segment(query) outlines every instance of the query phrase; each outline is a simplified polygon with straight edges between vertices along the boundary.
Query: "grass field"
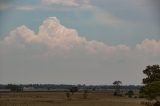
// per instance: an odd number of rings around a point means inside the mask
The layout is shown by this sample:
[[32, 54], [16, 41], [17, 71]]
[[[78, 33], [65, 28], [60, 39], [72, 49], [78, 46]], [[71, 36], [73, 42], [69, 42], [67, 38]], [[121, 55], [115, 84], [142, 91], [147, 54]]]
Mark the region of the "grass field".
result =
[[88, 95], [87, 99], [83, 99], [83, 93], [75, 93], [75, 94], [70, 97], [72, 97], [71, 100], [67, 100], [66, 93], [64, 92], [25, 92], [21, 93], [0, 93], [0, 106], [144, 106], [139, 103], [143, 100], [138, 98], [119, 97], [112, 96], [110, 93], [100, 92], [96, 92], [88, 93]]

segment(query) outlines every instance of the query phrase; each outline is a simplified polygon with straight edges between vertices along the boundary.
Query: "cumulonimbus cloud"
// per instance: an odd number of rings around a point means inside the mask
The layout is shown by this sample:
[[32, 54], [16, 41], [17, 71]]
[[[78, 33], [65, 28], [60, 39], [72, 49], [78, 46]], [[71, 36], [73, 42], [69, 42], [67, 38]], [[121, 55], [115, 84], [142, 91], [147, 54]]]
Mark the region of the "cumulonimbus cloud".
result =
[[94, 54], [101, 53], [107, 56], [111, 56], [128, 54], [132, 52], [134, 52], [131, 54], [137, 53], [141, 53], [141, 54], [145, 53], [151, 54], [151, 53], [157, 56], [158, 56], [158, 53], [160, 53], [160, 41], [146, 39], [139, 44], [138, 43], [134, 49], [129, 48], [127, 45], [115, 45], [113, 46], [105, 44], [105, 43], [94, 40], [88, 41], [85, 37], [81, 37], [75, 29], [64, 27], [56, 17], [50, 17], [43, 21], [42, 25], [40, 25], [38, 33], [36, 33], [24, 25], [16, 28], [16, 29], [12, 31], [5, 37], [3, 41], [1, 41], [1, 44], [5, 45], [5, 47], [16, 47], [21, 48], [36, 47], [38, 47], [34, 45], [40, 45], [39, 48], [43, 47], [47, 48], [44, 50], [50, 51], [48, 52], [62, 50], [65, 52], [73, 52], [77, 50], [84, 50], [82, 51], [90, 54]]
[[[87, 83], [102, 81], [102, 83], [106, 77], [108, 81], [113, 81], [115, 77], [123, 81], [130, 79], [132, 83], [141, 81], [141, 68], [149, 64], [156, 64], [160, 62], [160, 40], [152, 40], [146, 39], [132, 48], [126, 45], [114, 45], [112, 46], [96, 40], [89, 41], [84, 37], [80, 36], [75, 29], [64, 27], [56, 17], [49, 17], [41, 24], [37, 33], [32, 30], [24, 25], [16, 28], [12, 31], [2, 40], [0, 40], [0, 59], [2, 71], [5, 75], [1, 79], [2, 82], [14, 81], [15, 82], [21, 80], [28, 83], [29, 82], [37, 81], [41, 81], [52, 82], [54, 80], [58, 82], [63, 81], [60, 83], [67, 81], [68, 78], [70, 78], [70, 74], [73, 73], [77, 75], [74, 80], [70, 81], [70, 82], [74, 81], [79, 82], [83, 79], [86, 74], [85, 81], [92, 80]], [[21, 75], [19, 79], [16, 79], [19, 74]], [[47, 79], [48, 75], [50, 79]], [[47, 77], [44, 77], [45, 74]]]
[[17, 47], [27, 47], [27, 45], [42, 44], [44, 45], [50, 50], [58, 48], [62, 50], [67, 50], [82, 49], [86, 51], [86, 52], [93, 53], [101, 52], [108, 53], [112, 54], [113, 52], [122, 51], [128, 51], [129, 49], [130, 48], [125, 45], [109, 46], [101, 42], [95, 40], [89, 41], [84, 37], [79, 36], [78, 32], [74, 29], [64, 27], [66, 26], [61, 25], [60, 21], [55, 17], [50, 17], [45, 20], [44, 20], [42, 24], [39, 28], [39, 31], [36, 35], [34, 31], [33, 31], [27, 27], [23, 25], [23, 26], [18, 27], [14, 30], [9, 33], [9, 34], [3, 41], [4, 44], [10, 46], [17, 45]]

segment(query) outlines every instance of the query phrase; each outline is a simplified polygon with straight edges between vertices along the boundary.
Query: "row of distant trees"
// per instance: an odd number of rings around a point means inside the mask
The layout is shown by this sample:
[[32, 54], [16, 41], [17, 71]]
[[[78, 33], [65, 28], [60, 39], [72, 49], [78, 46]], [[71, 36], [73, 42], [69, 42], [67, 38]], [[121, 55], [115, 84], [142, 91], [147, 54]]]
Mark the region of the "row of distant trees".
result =
[[14, 92], [18, 92], [23, 91], [23, 87], [19, 85], [13, 84], [8, 84], [6, 87], [6, 89], [9, 89]]
[[[105, 90], [110, 89], [115, 89], [115, 85], [68, 85], [58, 84], [60, 85], [56, 84], [29, 84], [25, 85], [21, 84], [17, 85], [19, 84], [10, 84], [6, 85], [0, 85], [0, 89], [12, 89], [12, 91], [16, 91], [14, 90], [16, 86], [18, 89], [21, 88], [27, 88], [42, 89], [50, 90], [53, 89], [58, 89], [69, 90], [73, 87], [77, 87], [79, 89], [88, 89], [90, 91], [102, 90], [103, 88], [103, 90], [107, 89]], [[126, 90], [124, 89], [129, 90], [127, 89], [133, 90], [137, 90], [141, 88], [143, 86], [137, 85], [121, 85], [121, 87], [119, 88]], [[20, 89], [19, 91], [21, 91]]]

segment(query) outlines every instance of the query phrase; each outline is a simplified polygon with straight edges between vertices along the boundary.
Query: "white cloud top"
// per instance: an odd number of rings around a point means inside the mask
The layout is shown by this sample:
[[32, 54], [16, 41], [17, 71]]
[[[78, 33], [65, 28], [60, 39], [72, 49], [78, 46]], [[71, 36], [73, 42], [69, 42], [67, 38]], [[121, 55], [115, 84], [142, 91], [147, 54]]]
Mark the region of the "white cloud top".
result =
[[57, 49], [69, 51], [76, 50], [80, 49], [87, 53], [102, 53], [105, 55], [111, 56], [110, 55], [127, 53], [128, 54], [134, 51], [138, 52], [143, 54], [143, 53], [147, 54], [151, 54], [151, 53], [157, 56], [160, 52], [160, 41], [145, 39], [141, 44], [137, 44], [135, 48], [136, 49], [130, 49], [128, 46], [124, 45], [119, 45], [111, 46], [95, 40], [90, 41], [86, 40], [86, 38], [79, 36], [78, 32], [74, 29], [68, 28], [62, 25], [59, 20], [55, 17], [50, 17], [43, 21], [42, 25], [40, 25], [39, 30], [37, 34], [33, 31], [24, 25], [16, 28], [15, 30], [11, 31], [7, 37], [6, 36], [2, 42], [1, 40], [1, 44], [10, 46], [11, 47], [20, 47], [27, 48], [29, 44], [31, 46], [38, 45], [42, 45], [48, 49], [48, 51], [56, 50]]
[[128, 47], [124, 45], [110, 46], [107, 45], [101, 42], [99, 42], [95, 40], [91, 41], [87, 41], [84, 37], [79, 36], [76, 30], [69, 28], [64, 27], [66, 26], [61, 25], [60, 21], [55, 17], [50, 17], [46, 19], [39, 28], [39, 32], [36, 34], [30, 29], [23, 25], [24, 26], [19, 27], [12, 31], [10, 33], [4, 40], [3, 42], [11, 46], [16, 45], [14, 44], [19, 45], [19, 47], [23, 45], [23, 47], [28, 45], [33, 45], [37, 43], [40, 44], [44, 44], [47, 48], [51, 49], [55, 49], [58, 48], [64, 50], [68, 50], [80, 48], [84, 50], [86, 50], [86, 52], [94, 53], [98, 52], [111, 53], [119, 51], [128, 51], [129, 49]]
[[89, 4], [90, 0], [42, 0], [42, 3], [45, 5], [61, 5], [66, 6], [77, 7]]
[[137, 44], [137, 47], [136, 45], [137, 50], [139, 50], [146, 53], [151, 53], [158, 56], [160, 55], [160, 40], [157, 40], [157, 41], [153, 39], [154, 40], [145, 39], [141, 44]]

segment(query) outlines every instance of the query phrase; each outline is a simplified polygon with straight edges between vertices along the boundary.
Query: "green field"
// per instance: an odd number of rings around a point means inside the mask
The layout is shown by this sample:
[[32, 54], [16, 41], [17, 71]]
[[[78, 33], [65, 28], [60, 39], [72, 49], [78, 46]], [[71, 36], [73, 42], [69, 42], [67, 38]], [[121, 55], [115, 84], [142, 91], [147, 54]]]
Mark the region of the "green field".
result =
[[21, 93], [0, 93], [0, 106], [144, 106], [139, 103], [143, 100], [138, 98], [119, 97], [112, 96], [110, 93], [100, 92], [96, 92], [88, 93], [88, 95], [87, 99], [83, 99], [83, 93], [78, 92], [71, 96], [72, 97], [71, 100], [67, 100], [66, 93], [64, 92], [25, 92]]

